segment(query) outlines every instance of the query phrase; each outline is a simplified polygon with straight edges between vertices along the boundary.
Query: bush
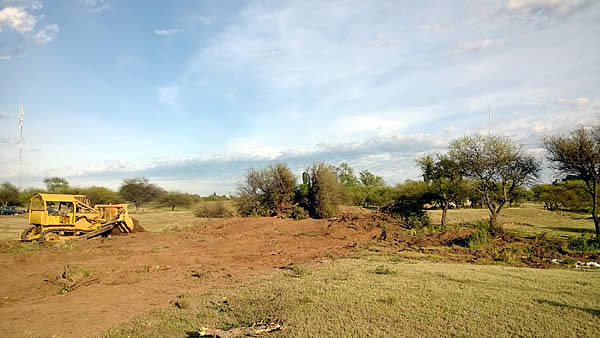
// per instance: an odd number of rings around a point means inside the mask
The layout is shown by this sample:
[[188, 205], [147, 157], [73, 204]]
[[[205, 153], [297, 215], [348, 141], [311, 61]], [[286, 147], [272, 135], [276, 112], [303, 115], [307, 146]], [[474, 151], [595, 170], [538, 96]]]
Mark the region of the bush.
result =
[[286, 218], [291, 218], [295, 220], [301, 220], [306, 219], [309, 217], [309, 213], [302, 207], [297, 205], [294, 205], [294, 206], [287, 210], [281, 215], [285, 217]]
[[600, 239], [594, 238], [590, 238], [584, 235], [583, 235], [578, 238], [569, 240], [568, 247], [569, 250], [587, 252], [600, 251]]
[[406, 228], [411, 229], [421, 229], [431, 224], [430, 219], [427, 213], [423, 209], [424, 202], [422, 198], [416, 197], [402, 197], [381, 209], [382, 211], [400, 219]]
[[312, 166], [308, 171], [310, 178], [308, 205], [311, 215], [316, 218], [328, 218], [338, 215], [338, 205], [342, 203], [346, 198], [344, 185], [338, 181], [336, 174], [332, 167], [324, 163], [320, 163]]
[[292, 206], [296, 188], [296, 178], [288, 167], [285, 164], [279, 163], [260, 170], [253, 169], [249, 171], [243, 181], [238, 187], [238, 196], [236, 203], [240, 212], [244, 216], [264, 216], [276, 214], [279, 215], [285, 210]]
[[476, 250], [482, 248], [488, 241], [490, 237], [489, 232], [485, 230], [477, 230], [472, 233], [466, 237], [454, 240], [453, 244], [472, 249]]
[[223, 201], [204, 201], [198, 203], [192, 208], [192, 212], [194, 216], [198, 217], [207, 218], [219, 218], [232, 217], [234, 214], [234, 210]]

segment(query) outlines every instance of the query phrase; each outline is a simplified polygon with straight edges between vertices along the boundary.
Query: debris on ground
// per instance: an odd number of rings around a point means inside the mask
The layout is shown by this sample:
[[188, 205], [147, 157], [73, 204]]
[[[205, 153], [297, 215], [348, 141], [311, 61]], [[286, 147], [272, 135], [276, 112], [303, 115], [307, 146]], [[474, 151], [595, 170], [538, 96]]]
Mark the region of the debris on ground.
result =
[[600, 268], [600, 264], [599, 263], [594, 261], [585, 263], [586, 262], [579, 262], [579, 261], [575, 263], [575, 268], [579, 269], [584, 268]]

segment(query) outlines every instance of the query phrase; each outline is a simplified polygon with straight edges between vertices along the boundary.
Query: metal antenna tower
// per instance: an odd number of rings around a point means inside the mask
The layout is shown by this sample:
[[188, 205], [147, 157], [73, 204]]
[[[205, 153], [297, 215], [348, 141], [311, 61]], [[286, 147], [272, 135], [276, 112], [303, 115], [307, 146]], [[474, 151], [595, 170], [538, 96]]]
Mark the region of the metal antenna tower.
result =
[[24, 110], [24, 106], [21, 100], [21, 103], [19, 107], [19, 127], [18, 125], [19, 131], [19, 187], [21, 187], [22, 171], [22, 161], [23, 139], [23, 128]]

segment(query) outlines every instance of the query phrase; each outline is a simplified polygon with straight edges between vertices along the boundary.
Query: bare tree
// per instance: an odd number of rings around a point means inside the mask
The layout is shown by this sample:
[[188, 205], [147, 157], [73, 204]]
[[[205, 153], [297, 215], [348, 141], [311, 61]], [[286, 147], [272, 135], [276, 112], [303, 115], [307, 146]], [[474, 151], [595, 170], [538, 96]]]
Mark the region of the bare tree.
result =
[[598, 186], [600, 179], [600, 125], [588, 130], [582, 126], [574, 130], [568, 136], [556, 135], [545, 138], [543, 144], [546, 151], [546, 157], [551, 163], [552, 167], [563, 175], [574, 175], [585, 182], [584, 190], [592, 197], [592, 217], [594, 222], [596, 238], [600, 238], [600, 219], [598, 215]]
[[490, 213], [490, 223], [493, 228], [499, 228], [498, 221], [498, 216], [503, 208], [515, 195], [517, 188], [531, 183], [538, 178], [541, 167], [540, 162], [524, 150], [522, 146], [515, 145], [510, 139], [493, 135], [482, 136], [478, 135], [461, 137], [451, 142], [448, 155], [451, 159], [457, 163], [463, 176], [472, 179], [474, 183], [474, 187], [481, 196]]

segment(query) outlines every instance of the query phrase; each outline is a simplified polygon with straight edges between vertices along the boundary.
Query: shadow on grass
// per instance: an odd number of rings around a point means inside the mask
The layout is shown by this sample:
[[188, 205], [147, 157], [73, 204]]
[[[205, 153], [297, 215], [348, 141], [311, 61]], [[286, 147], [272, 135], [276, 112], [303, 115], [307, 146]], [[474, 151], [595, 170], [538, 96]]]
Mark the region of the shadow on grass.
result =
[[541, 304], [545, 304], [554, 306], [566, 309], [570, 309], [583, 311], [593, 315], [597, 317], [600, 317], [600, 310], [596, 309], [585, 308], [573, 306], [553, 301], [546, 300], [542, 300], [538, 299], [537, 302]]
[[592, 228], [580, 228], [562, 227], [554, 227], [550, 228], [547, 228], [556, 231], [570, 232], [584, 234], [595, 234], [595, 230]]

